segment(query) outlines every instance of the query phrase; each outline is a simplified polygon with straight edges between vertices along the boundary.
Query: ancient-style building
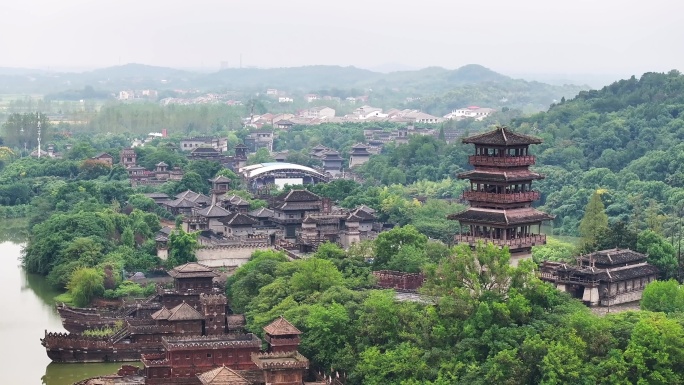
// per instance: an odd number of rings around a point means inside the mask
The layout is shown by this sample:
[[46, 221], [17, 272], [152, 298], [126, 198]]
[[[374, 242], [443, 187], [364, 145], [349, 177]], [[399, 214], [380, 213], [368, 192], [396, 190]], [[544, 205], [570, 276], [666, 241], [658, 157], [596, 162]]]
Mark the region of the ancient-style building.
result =
[[367, 145], [360, 143], [358, 143], [351, 147], [350, 155], [349, 166], [351, 168], [366, 163], [370, 158], [370, 153]]
[[137, 154], [136, 154], [134, 149], [130, 148], [125, 148], [121, 151], [120, 156], [120, 163], [123, 167], [127, 168], [130, 166], [135, 166], [137, 161]]
[[[262, 340], [253, 334], [231, 334], [178, 337], [162, 337], [161, 342], [163, 353], [143, 354], [141, 360], [144, 366], [143, 372], [148, 385], [165, 384], [241, 384], [302, 385], [310, 362], [298, 352], [300, 331], [285, 319], [281, 317], [263, 328], [269, 348], [265, 352], [261, 350]], [[218, 382], [223, 377], [227, 382]]]
[[346, 249], [355, 243], [359, 243], [363, 240], [373, 239], [377, 236], [377, 232], [374, 228], [376, 217], [371, 213], [362, 208], [351, 210], [337, 209], [329, 212], [307, 213], [301, 225], [301, 229], [296, 232], [296, 243], [300, 251], [305, 252], [310, 252], [315, 251], [320, 244], [327, 242], [336, 243]]
[[596, 252], [576, 257], [577, 265], [565, 263], [545, 261], [542, 265], [540, 271], [540, 278], [546, 281], [554, 283], [559, 290], [567, 292], [574, 297], [582, 299], [586, 304], [607, 306], [640, 300], [644, 289], [647, 284], [657, 279], [659, 271], [657, 267], [648, 264], [646, 255], [627, 249], [611, 249]]
[[448, 216], [449, 219], [458, 220], [461, 228], [460, 233], [455, 236], [455, 243], [476, 246], [478, 242], [488, 242], [500, 247], [508, 247], [511, 253], [511, 263], [515, 266], [520, 259], [530, 257], [532, 246], [546, 244], [546, 236], [541, 233], [542, 222], [553, 219], [553, 217], [532, 207], [532, 203], [540, 198], [539, 192], [532, 189], [532, 182], [545, 177], [530, 170], [528, 166], [535, 165], [535, 157], [529, 153], [529, 145], [542, 143], [540, 138], [514, 133], [506, 127], [498, 127], [494, 130], [462, 139], [463, 143], [475, 144], [475, 155], [469, 156], [469, 162], [475, 169], [461, 173], [457, 177], [470, 180], [470, 188], [463, 193], [463, 198], [471, 204], [467, 210]]
[[[330, 211], [328, 210], [323, 210], [323, 199], [319, 196], [307, 190], [291, 190], [281, 194], [275, 198], [275, 203], [273, 206], [274, 215], [272, 221], [278, 225], [284, 232], [285, 238], [296, 238], [296, 232], [300, 227], [307, 213], [316, 213], [322, 211]], [[328, 200], [328, 208], [330, 203]]]
[[[158, 288], [155, 294], [147, 299], [126, 305], [116, 312], [102, 312], [95, 309], [77, 309], [62, 305], [57, 307], [64, 326], [70, 333], [46, 333], [41, 341], [49, 357], [55, 362], [86, 362], [131, 361], [139, 360], [141, 354], [161, 353], [163, 339], [178, 336], [197, 335], [214, 336], [228, 334], [227, 313], [228, 315], [227, 300], [222, 289], [212, 281], [219, 275], [206, 266], [198, 263], [188, 263], [172, 269], [168, 274], [174, 278], [174, 289]], [[83, 330], [106, 327], [112, 327], [123, 320], [124, 326], [109, 337], [86, 337], [80, 334]], [[239, 329], [239, 320], [233, 320], [232, 330]]]

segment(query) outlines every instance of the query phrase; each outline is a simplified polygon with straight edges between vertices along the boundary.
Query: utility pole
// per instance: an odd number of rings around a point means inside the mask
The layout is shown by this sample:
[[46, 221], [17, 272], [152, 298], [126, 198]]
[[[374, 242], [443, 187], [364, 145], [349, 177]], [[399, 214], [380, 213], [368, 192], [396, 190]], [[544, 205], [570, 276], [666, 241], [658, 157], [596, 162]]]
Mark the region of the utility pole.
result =
[[37, 133], [38, 151], [38, 158], [42, 157], [41, 156], [41, 130], [40, 113], [37, 113], [37, 120], [38, 118], [37, 127]]

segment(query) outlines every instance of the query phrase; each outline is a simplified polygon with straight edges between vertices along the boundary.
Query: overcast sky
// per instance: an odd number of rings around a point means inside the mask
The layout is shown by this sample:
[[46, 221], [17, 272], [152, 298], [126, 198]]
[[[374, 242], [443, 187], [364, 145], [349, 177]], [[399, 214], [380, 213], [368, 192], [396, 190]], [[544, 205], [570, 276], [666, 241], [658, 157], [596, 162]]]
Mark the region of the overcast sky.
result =
[[648, 71], [684, 70], [684, 2], [657, 0], [644, 1], [592, 0], [557, 1], [549, 0], [394, 1], [356, 0], [114, 0], [2, 0], [0, 6], [0, 67], [93, 68], [134, 62], [162, 66], [217, 69], [222, 61], [233, 67], [242, 66], [279, 67], [321, 64], [374, 68], [389, 63], [412, 67], [440, 66], [450, 68], [476, 63], [504, 73], [602, 73], [639, 74]]

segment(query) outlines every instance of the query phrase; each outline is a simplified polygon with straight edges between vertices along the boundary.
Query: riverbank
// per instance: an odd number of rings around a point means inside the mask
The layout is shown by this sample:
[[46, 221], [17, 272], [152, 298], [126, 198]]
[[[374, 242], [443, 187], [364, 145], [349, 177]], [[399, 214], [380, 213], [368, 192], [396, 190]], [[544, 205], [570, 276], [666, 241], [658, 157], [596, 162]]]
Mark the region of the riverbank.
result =
[[86, 378], [116, 373], [121, 363], [89, 364], [58, 364], [52, 363], [40, 341], [46, 330], [55, 331], [64, 331], [58, 314], [54, 305], [54, 297], [60, 293], [55, 290], [46, 282], [44, 277], [26, 273], [21, 266], [21, 253], [26, 237], [20, 220], [4, 220], [0, 232], [2, 238], [0, 245], [0, 290], [3, 294], [3, 310], [0, 314], [0, 339], [4, 347], [0, 351], [0, 369], [3, 384], [20, 385], [69, 385]]

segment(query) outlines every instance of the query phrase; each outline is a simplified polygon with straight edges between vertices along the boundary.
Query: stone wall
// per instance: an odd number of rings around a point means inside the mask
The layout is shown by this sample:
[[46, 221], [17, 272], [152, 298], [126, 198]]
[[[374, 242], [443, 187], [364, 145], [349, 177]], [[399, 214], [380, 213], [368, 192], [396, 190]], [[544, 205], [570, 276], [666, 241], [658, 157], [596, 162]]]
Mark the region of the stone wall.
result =
[[266, 243], [254, 243], [256, 244], [238, 245], [210, 246], [200, 248], [196, 250], [196, 257], [198, 262], [211, 267], [232, 266], [241, 266], [247, 262], [255, 250], [267, 250], [273, 248]]

